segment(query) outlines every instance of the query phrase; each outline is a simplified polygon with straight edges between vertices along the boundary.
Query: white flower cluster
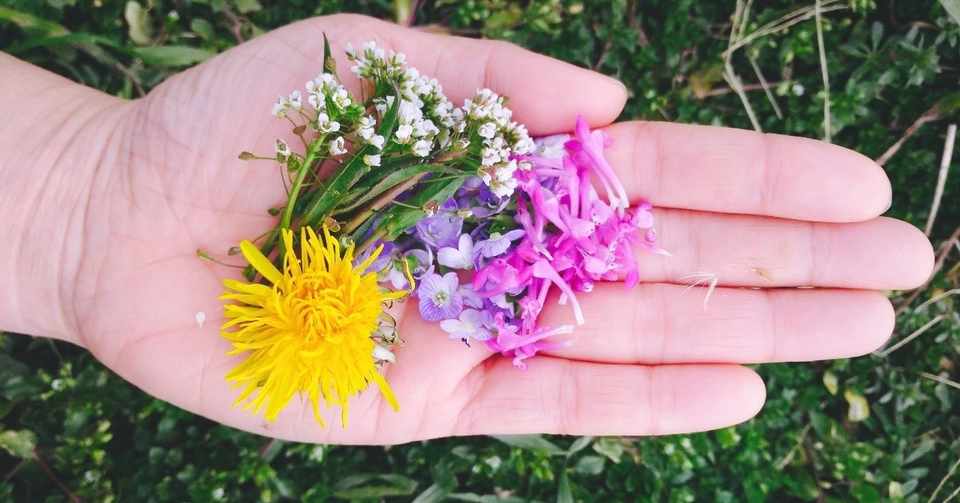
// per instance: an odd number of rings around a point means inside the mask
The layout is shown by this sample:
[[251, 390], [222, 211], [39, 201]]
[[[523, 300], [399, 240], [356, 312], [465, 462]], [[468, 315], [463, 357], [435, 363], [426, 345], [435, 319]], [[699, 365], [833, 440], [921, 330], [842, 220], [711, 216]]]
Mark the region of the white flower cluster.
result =
[[[351, 69], [359, 77], [377, 82], [385, 81], [397, 87], [401, 101], [398, 107], [398, 128], [394, 135], [396, 143], [408, 146], [410, 152], [419, 157], [425, 158], [435, 153], [435, 149], [443, 149], [449, 144], [451, 131], [462, 115], [445, 96], [438, 80], [425, 77], [415, 68], [406, 65], [405, 54], [385, 51], [372, 42], [367, 42], [359, 52], [348, 47], [347, 56], [354, 64]], [[394, 96], [375, 99], [375, 106], [382, 116], [394, 103]]]
[[463, 108], [466, 122], [477, 127], [477, 134], [482, 138], [481, 165], [480, 175], [484, 182], [496, 196], [503, 197], [511, 196], [517, 185], [517, 181], [514, 175], [517, 169], [529, 169], [529, 163], [517, 160], [514, 156], [532, 153], [535, 145], [524, 126], [512, 120], [512, 111], [504, 106], [504, 99], [489, 89], [479, 89], [473, 98], [466, 100]]
[[272, 108], [272, 114], [277, 117], [280, 118], [286, 117], [289, 112], [294, 111], [294, 112], [302, 110], [302, 96], [299, 90], [294, 90], [288, 97], [280, 96], [274, 104]]
[[[390, 152], [409, 153], [421, 158], [430, 158], [454, 147], [480, 157], [481, 166], [478, 173], [494, 194], [500, 197], [509, 197], [517, 187], [515, 171], [529, 169], [529, 163], [517, 158], [534, 151], [535, 146], [524, 126], [512, 120], [512, 112], [504, 104], [505, 100], [489, 89], [481, 89], [460, 108], [455, 108], [436, 79], [428, 78], [407, 64], [404, 54], [385, 50], [368, 41], [358, 52], [348, 45], [346, 52], [354, 73], [361, 78], [372, 82], [377, 90], [394, 87], [398, 94], [381, 95], [373, 99], [373, 105], [382, 118], [399, 98], [397, 125], [391, 140]], [[374, 147], [375, 153], [363, 155], [363, 162], [370, 166], [381, 166], [381, 152], [387, 147], [385, 137], [377, 133], [377, 117], [363, 113], [363, 105], [354, 101], [347, 90], [333, 74], [325, 72], [305, 84], [307, 104], [317, 112], [313, 120], [304, 113], [303, 94], [295, 90], [288, 96], [279, 98], [273, 107], [273, 114], [281, 118], [295, 112], [308, 119], [313, 128], [329, 137], [329, 155], [339, 156], [347, 153], [345, 137], [336, 134], [348, 129], [351, 143]], [[276, 154], [278, 159], [290, 156], [288, 146], [278, 141]], [[471, 146], [471, 137], [483, 140], [481, 145]]]

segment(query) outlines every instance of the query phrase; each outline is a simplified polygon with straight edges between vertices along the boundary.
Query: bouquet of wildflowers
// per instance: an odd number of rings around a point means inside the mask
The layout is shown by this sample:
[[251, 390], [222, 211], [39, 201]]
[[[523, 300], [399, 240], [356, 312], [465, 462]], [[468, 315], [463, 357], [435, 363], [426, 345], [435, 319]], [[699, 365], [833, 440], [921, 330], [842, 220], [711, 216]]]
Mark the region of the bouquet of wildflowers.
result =
[[[340, 81], [327, 43], [322, 73], [273, 105], [273, 115], [290, 123], [300, 149], [278, 139], [272, 157], [243, 152], [240, 159], [269, 159], [280, 163], [288, 189], [287, 204], [271, 213], [279, 218], [274, 229], [254, 241], [243, 241], [238, 248], [249, 264], [245, 281], [226, 280], [224, 336], [244, 359], [226, 378], [242, 388], [237, 401], [272, 420], [298, 393], [310, 399], [317, 421], [324, 425], [320, 404], [341, 409], [342, 424], [347, 424], [349, 400], [374, 382], [394, 409], [399, 403], [381, 372], [382, 365], [399, 364], [391, 348], [402, 341], [387, 308], [395, 301], [417, 302], [422, 319], [438, 323], [453, 341], [482, 345], [511, 359], [520, 368], [540, 351], [569, 343], [574, 326], [544, 326], [537, 322], [552, 290], [572, 309], [578, 324], [585, 320], [577, 296], [591, 291], [596, 281], [624, 281], [629, 287], [637, 282], [636, 248], [658, 252], [649, 203], [631, 208], [623, 188], [603, 154], [609, 139], [578, 118], [574, 134], [532, 140], [524, 126], [513, 121], [505, 98], [483, 88], [457, 108], [444, 94], [439, 83], [407, 65], [403, 54], [386, 52], [370, 42], [358, 51], [348, 47], [347, 56], [364, 87], [360, 97], [352, 96]], [[463, 350], [459, 344], [450, 344], [450, 351]]]

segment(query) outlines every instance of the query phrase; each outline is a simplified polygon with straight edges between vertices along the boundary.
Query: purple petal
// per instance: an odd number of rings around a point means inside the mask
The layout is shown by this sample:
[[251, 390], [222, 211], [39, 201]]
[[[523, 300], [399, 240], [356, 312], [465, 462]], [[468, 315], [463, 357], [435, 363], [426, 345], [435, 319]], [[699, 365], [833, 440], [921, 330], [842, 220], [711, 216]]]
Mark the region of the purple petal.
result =
[[456, 246], [457, 239], [461, 233], [463, 219], [458, 216], [454, 213], [444, 213], [438, 215], [421, 219], [416, 225], [416, 233], [420, 240], [432, 247], [437, 248], [451, 246]]

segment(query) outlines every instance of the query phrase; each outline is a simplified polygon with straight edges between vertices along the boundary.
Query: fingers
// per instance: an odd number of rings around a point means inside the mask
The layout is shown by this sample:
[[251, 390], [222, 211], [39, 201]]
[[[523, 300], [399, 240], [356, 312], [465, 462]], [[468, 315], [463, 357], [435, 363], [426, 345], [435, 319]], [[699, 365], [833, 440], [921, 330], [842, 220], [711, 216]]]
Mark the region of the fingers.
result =
[[891, 187], [883, 170], [869, 159], [848, 149], [809, 139], [726, 128], [651, 122], [629, 122], [614, 125], [606, 129], [615, 142], [607, 152], [611, 164], [617, 168], [628, 193], [637, 198], [646, 198], [656, 206], [694, 209], [717, 212], [754, 214], [806, 220], [841, 222], [866, 220], [885, 212], [891, 200]]
[[332, 42], [341, 78], [350, 77], [350, 63], [341, 55], [348, 42], [357, 48], [370, 39], [382, 46], [406, 54], [409, 63], [423, 74], [439, 80], [449, 98], [457, 105], [484, 86], [508, 98], [516, 120], [527, 125], [532, 134], [547, 134], [570, 130], [577, 114], [583, 114], [592, 125], [605, 125], [613, 121], [621, 111], [627, 96], [625, 87], [614, 79], [555, 59], [540, 55], [505, 42], [470, 39], [415, 30], [359, 15], [339, 15], [312, 19], [278, 30], [275, 35], [298, 49], [294, 54], [300, 66], [300, 80], [311, 79], [319, 69], [322, 56], [322, 32], [326, 31]]
[[[605, 284], [579, 299], [587, 315], [585, 324], [577, 328], [569, 346], [551, 351], [553, 355], [588, 361], [655, 364], [668, 363], [761, 363], [818, 360], [851, 357], [868, 353], [880, 347], [893, 331], [894, 315], [889, 300], [880, 293], [868, 291], [791, 289], [787, 290], [758, 290], [717, 288], [705, 302], [706, 289], [660, 284], [644, 284], [627, 291], [622, 285]], [[550, 304], [543, 317], [542, 325], [549, 326], [574, 323], [569, 307]]]
[[758, 412], [766, 398], [763, 381], [753, 371], [737, 366], [718, 365], [649, 367], [579, 362], [547, 357], [539, 357], [532, 360], [526, 372], [514, 368], [508, 359], [496, 358], [477, 368], [472, 376], [465, 381], [461, 392], [471, 397], [457, 417], [452, 433], [457, 435], [546, 433], [582, 435], [659, 435], [708, 430], [735, 424], [750, 418]]
[[901, 221], [883, 217], [865, 222], [846, 224], [804, 222], [743, 215], [725, 215], [677, 210], [660, 210], [656, 215], [659, 245], [671, 253], [669, 257], [655, 256], [644, 250], [637, 251], [642, 281], [689, 284], [696, 280], [692, 275], [705, 273], [715, 275], [720, 285], [769, 287], [810, 286], [867, 289], [910, 289], [922, 284], [931, 272], [934, 259], [931, 244], [918, 229]]

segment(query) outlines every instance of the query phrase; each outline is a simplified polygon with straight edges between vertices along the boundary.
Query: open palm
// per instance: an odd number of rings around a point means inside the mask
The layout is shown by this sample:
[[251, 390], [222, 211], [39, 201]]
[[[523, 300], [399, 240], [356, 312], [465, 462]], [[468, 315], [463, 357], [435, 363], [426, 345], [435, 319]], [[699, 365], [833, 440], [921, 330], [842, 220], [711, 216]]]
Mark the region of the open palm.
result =
[[[165, 82], [145, 99], [118, 106], [111, 143], [105, 147], [82, 227], [84, 253], [75, 298], [80, 342], [116, 372], [151, 394], [225, 424], [277, 438], [333, 443], [393, 443], [449, 435], [495, 433], [660, 434], [711, 429], [745, 420], [760, 410], [765, 388], [756, 374], [738, 364], [837, 358], [862, 354], [882, 345], [893, 328], [893, 311], [881, 290], [921, 284], [931, 269], [932, 251], [921, 233], [901, 222], [877, 217], [891, 201], [889, 184], [880, 168], [856, 153], [814, 141], [728, 129], [658, 123], [620, 123], [607, 128], [615, 143], [608, 153], [633, 198], [650, 200], [657, 208], [659, 240], [672, 257], [640, 256], [642, 283], [633, 290], [607, 283], [582, 298], [587, 319], [573, 345], [533, 360], [524, 372], [482, 347], [465, 347], [418, 317], [413, 302], [399, 308], [401, 333], [406, 342], [386, 371], [402, 407], [394, 413], [373, 388], [353, 401], [350, 428], [317, 426], [306, 401], [295, 399], [273, 424], [231, 405], [237, 393], [223, 378], [239, 359], [226, 356], [230, 345], [220, 337], [222, 278], [239, 276], [240, 271], [197, 258], [199, 248], [226, 262], [239, 262], [224, 251], [272, 227], [268, 209], [283, 202], [283, 188], [276, 164], [238, 161], [239, 151], [271, 152], [274, 138], [290, 138], [289, 125], [268, 115], [277, 94], [299, 86], [320, 71], [324, 31], [338, 54], [348, 42], [358, 45], [367, 40], [407, 54], [412, 65], [438, 78], [456, 103], [483, 86], [510, 97], [517, 118], [538, 135], [568, 130], [579, 112], [594, 126], [605, 126], [619, 114], [627, 93], [614, 80], [501, 43], [454, 38], [405, 29], [359, 16], [336, 16], [301, 22], [260, 37]], [[719, 286], [705, 304], [705, 291], [684, 288], [698, 279], [716, 280]], [[570, 317], [565, 308], [554, 304], [545, 313], [548, 325]]]

